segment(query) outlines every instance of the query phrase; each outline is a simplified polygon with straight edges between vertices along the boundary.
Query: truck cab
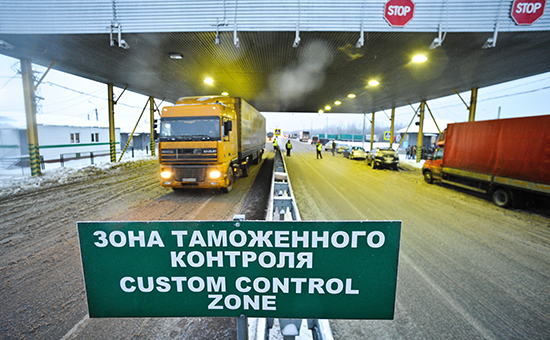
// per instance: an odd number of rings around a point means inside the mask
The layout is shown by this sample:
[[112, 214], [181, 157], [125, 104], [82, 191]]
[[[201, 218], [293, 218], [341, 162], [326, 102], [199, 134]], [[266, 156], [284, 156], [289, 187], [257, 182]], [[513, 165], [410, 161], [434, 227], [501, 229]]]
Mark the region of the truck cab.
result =
[[427, 160], [425, 162], [423, 166], [422, 171], [424, 178], [426, 182], [431, 184], [435, 180], [441, 180], [443, 175], [442, 170], [442, 166], [444, 151], [444, 146], [439, 146], [435, 151], [431, 157]]
[[221, 103], [210, 104], [204, 105], [191, 105], [187, 106], [179, 105], [164, 108], [162, 114], [159, 138], [159, 160], [161, 164], [161, 185], [169, 187], [224, 188], [230, 186], [234, 180], [232, 164], [237, 158], [237, 152], [236, 133], [232, 127], [236, 119], [234, 110], [230, 107]]

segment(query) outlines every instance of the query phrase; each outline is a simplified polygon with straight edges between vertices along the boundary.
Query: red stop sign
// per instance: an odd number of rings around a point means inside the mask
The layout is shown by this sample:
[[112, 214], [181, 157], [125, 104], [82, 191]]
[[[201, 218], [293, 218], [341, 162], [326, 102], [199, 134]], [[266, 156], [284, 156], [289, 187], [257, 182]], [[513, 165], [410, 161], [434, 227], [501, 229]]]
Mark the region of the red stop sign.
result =
[[406, 25], [413, 17], [414, 13], [414, 3], [410, 0], [389, 0], [385, 5], [384, 17], [391, 26], [402, 27]]
[[531, 25], [543, 15], [545, 8], [546, 0], [514, 0], [512, 7], [511, 15], [517, 25]]

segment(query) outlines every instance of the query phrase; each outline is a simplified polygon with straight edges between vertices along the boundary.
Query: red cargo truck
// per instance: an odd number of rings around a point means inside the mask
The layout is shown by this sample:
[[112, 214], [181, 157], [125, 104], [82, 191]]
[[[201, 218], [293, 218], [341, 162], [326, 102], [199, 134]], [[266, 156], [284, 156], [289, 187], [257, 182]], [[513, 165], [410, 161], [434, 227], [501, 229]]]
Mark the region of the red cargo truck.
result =
[[489, 194], [494, 204], [501, 207], [508, 207], [514, 203], [523, 203], [531, 193], [550, 195], [550, 115], [540, 116], [449, 124], [437, 143], [439, 147], [424, 165], [422, 169], [425, 181], [429, 183], [439, 180]]

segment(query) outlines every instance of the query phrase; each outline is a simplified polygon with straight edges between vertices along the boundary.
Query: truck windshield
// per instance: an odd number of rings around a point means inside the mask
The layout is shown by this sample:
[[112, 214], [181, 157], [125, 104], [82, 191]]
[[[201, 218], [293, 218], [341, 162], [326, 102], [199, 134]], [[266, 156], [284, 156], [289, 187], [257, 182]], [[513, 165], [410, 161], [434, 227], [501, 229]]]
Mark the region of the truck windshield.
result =
[[171, 117], [169, 118], [162, 118], [160, 126], [160, 139], [163, 140], [197, 141], [206, 140], [221, 140], [220, 125], [220, 117]]

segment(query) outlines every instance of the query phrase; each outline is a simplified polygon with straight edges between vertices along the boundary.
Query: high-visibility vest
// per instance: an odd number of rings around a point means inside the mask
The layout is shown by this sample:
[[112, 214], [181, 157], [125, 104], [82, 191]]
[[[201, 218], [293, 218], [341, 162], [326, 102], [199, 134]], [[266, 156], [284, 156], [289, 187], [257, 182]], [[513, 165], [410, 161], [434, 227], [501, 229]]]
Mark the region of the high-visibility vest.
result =
[[273, 142], [273, 146], [276, 147], [277, 147], [277, 142], [275, 139]]
[[319, 142], [317, 145], [317, 150], [320, 151], [322, 150], [322, 146]]
[[286, 143], [286, 148], [288, 149], [292, 149], [292, 144], [289, 142]]

